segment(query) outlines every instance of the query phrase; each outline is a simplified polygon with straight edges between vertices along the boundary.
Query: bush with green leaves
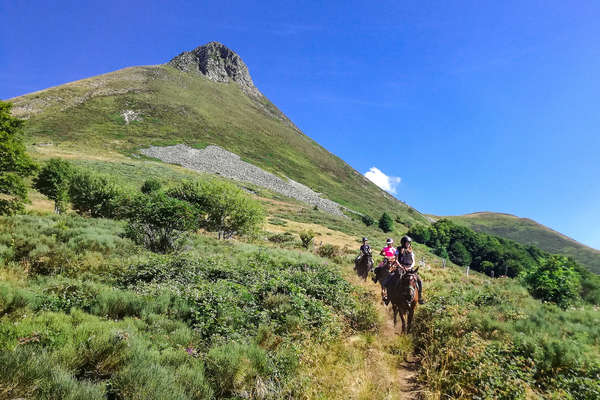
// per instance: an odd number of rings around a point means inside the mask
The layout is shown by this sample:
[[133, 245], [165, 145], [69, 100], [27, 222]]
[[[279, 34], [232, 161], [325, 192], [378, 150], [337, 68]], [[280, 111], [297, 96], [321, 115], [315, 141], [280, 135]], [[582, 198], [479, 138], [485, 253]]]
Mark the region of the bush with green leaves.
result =
[[361, 217], [362, 222], [367, 226], [372, 226], [375, 222], [375, 220], [369, 215], [366, 214]]
[[168, 190], [167, 194], [172, 197], [190, 203], [197, 209], [199, 216], [199, 225], [209, 231], [218, 232], [219, 238], [230, 238], [237, 234], [252, 234], [256, 232], [265, 220], [265, 212], [259, 202], [253, 199], [232, 183], [215, 179], [206, 179], [195, 181], [187, 181], [176, 187]]
[[390, 232], [394, 229], [393, 225], [393, 221], [390, 215], [386, 212], [384, 212], [380, 218], [378, 224], [379, 227], [382, 231], [386, 233]]
[[199, 228], [198, 211], [190, 203], [170, 197], [163, 193], [157, 192], [139, 196], [132, 202], [126, 234], [135, 242], [154, 252], [166, 253], [174, 249], [175, 243], [182, 233]]
[[342, 250], [339, 246], [335, 245], [327, 244], [323, 244], [317, 249], [317, 253], [319, 256], [329, 258], [335, 260], [340, 260], [340, 259], [342, 255]]
[[579, 277], [575, 270], [571, 265], [570, 260], [565, 257], [555, 255], [551, 256], [534, 269], [523, 272], [522, 279], [525, 284], [529, 289], [533, 296], [545, 301], [551, 301], [564, 308], [575, 303], [579, 300], [580, 284]]
[[73, 207], [78, 213], [97, 218], [124, 218], [129, 214], [133, 195], [108, 176], [97, 174], [87, 171], [79, 171], [73, 175], [70, 182], [69, 195]]
[[149, 194], [149, 193], [158, 191], [161, 187], [161, 182], [154, 178], [150, 178], [145, 181], [144, 182], [141, 188], [141, 192], [145, 194]]
[[70, 181], [76, 170], [69, 161], [55, 158], [49, 160], [41, 169], [37, 176], [33, 179], [33, 187], [40, 192], [55, 202], [55, 212], [59, 214], [65, 212], [68, 206]]
[[301, 241], [302, 245], [306, 250], [310, 247], [313, 242], [315, 235], [315, 233], [311, 231], [304, 231], [299, 234]]
[[28, 201], [27, 188], [24, 179], [32, 174], [36, 170], [36, 165], [26, 153], [25, 145], [23, 144], [22, 131], [23, 121], [11, 115], [11, 103], [0, 101], [0, 215], [12, 214], [23, 211], [24, 207], [24, 203]]
[[270, 235], [268, 238], [269, 241], [280, 244], [284, 244], [293, 243], [296, 239], [295, 235], [293, 233], [289, 232], [286, 232], [282, 233], [278, 233]]

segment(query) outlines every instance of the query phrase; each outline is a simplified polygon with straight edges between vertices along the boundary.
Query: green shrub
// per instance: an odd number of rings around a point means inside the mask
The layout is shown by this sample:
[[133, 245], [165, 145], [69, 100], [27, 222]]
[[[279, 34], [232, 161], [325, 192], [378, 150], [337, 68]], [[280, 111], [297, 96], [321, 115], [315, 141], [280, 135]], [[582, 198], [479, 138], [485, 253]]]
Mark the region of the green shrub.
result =
[[164, 253], [174, 249], [175, 242], [183, 232], [198, 229], [198, 220], [197, 211], [189, 203], [173, 198], [161, 193], [152, 193], [148, 195], [139, 196], [134, 202], [129, 216], [130, 220], [125, 234], [134, 241], [152, 251]]
[[273, 370], [273, 366], [264, 350], [254, 344], [246, 345], [233, 343], [214, 347], [208, 352], [206, 366], [208, 374], [216, 389], [216, 395], [221, 398], [240, 397], [261, 398], [268, 397], [269, 387], [261, 387], [257, 385], [257, 378], [262, 378], [261, 381], [268, 382]]
[[375, 222], [375, 220], [371, 216], [364, 214], [361, 218], [362, 222], [367, 226], [372, 226]]
[[237, 234], [254, 234], [264, 221], [265, 213], [259, 202], [251, 198], [236, 186], [228, 182], [212, 179], [208, 179], [194, 182], [188, 181], [168, 191], [168, 195], [174, 198], [188, 202], [197, 208], [200, 217], [199, 221], [200, 226], [210, 231], [218, 232], [220, 238], [230, 238]]
[[3, 367], [0, 371], [0, 387], [6, 388], [3, 392], [8, 394], [10, 398], [17, 398], [21, 397], [47, 399], [105, 399], [105, 390], [103, 384], [96, 384], [86, 380], [79, 381], [66, 369], [57, 365], [56, 360], [47, 352], [34, 347], [19, 346], [14, 350], [0, 350], [0, 363]]
[[558, 256], [552, 256], [537, 267], [524, 273], [522, 278], [524, 283], [529, 289], [533, 296], [542, 300], [553, 302], [564, 308], [575, 303], [579, 298], [580, 285], [579, 278], [573, 267], [571, 267], [569, 261], [566, 257]]
[[308, 249], [312, 243], [315, 236], [315, 233], [311, 231], [304, 231], [299, 234], [302, 244], [304, 248]]
[[379, 224], [378, 225], [381, 230], [386, 233], [391, 232], [393, 229], [393, 221], [389, 214], [385, 212], [384, 212], [380, 218], [379, 220]]
[[328, 258], [333, 259], [339, 259], [342, 255], [342, 251], [340, 247], [335, 245], [327, 244], [323, 244], [317, 249], [317, 253], [319, 256]]
[[132, 195], [123, 189], [116, 183], [108, 177], [84, 171], [79, 171], [72, 177], [69, 191], [69, 195], [74, 209], [81, 214], [88, 215], [92, 217], [117, 218], [124, 218], [129, 214], [130, 210]]
[[150, 194], [150, 193], [158, 191], [161, 187], [161, 182], [156, 179], [152, 178], [146, 180], [143, 184], [141, 188], [141, 192], [145, 194]]
[[279, 244], [290, 243], [294, 241], [295, 241], [295, 235], [290, 232], [285, 232], [283, 233], [279, 233], [269, 236], [268, 240], [275, 243], [281, 243]]
[[67, 210], [69, 199], [69, 191], [70, 181], [75, 172], [75, 168], [67, 161], [55, 158], [49, 160], [42, 168], [36, 177], [33, 181], [34, 188], [55, 202], [55, 212], [60, 214]]

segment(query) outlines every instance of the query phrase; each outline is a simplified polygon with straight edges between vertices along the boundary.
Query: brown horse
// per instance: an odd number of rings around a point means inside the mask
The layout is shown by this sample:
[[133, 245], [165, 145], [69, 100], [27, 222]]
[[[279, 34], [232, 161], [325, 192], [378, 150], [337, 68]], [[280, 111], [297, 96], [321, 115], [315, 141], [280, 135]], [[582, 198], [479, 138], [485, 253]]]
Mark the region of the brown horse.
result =
[[367, 256], [363, 255], [362, 257], [358, 257], [355, 261], [355, 269], [357, 273], [358, 276], [365, 280], [373, 266], [373, 261], [372, 256]]
[[411, 328], [414, 312], [418, 303], [418, 296], [417, 275], [418, 267], [415, 269], [409, 269], [399, 268], [398, 273], [399, 275], [387, 289], [388, 297], [391, 301], [393, 310], [394, 326], [396, 326], [397, 318], [397, 314], [399, 314], [402, 322], [402, 333], [409, 333]]
[[373, 278], [372, 279], [374, 283], [375, 283], [379, 282], [381, 287], [382, 304], [384, 303], [385, 289], [383, 285], [384, 280], [390, 275], [389, 268], [389, 262], [386, 258], [383, 265], [379, 266], [374, 269], [375, 274]]

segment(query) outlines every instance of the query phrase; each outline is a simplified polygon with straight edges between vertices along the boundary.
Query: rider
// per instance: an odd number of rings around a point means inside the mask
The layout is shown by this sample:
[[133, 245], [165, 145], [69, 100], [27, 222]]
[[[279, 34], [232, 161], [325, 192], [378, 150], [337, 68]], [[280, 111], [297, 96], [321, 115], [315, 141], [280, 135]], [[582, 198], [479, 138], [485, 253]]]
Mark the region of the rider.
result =
[[[389, 238], [386, 241], [386, 246], [381, 250], [380, 255], [384, 256], [384, 260], [379, 264], [377, 268], [391, 268], [398, 265], [396, 258], [396, 250], [393, 245], [393, 239]], [[383, 299], [387, 306], [389, 301], [387, 297], [387, 289], [384, 283], [383, 286]]]
[[[397, 249], [397, 259], [400, 265], [405, 269], [409, 270], [414, 268], [416, 258], [411, 244], [412, 240], [409, 236], [404, 236], [401, 240], [401, 245]], [[422, 295], [422, 282], [420, 277], [417, 272], [416, 276], [419, 296], [418, 304], [423, 304], [424, 302]]]
[[360, 248], [360, 253], [357, 257], [355, 261], [355, 270], [356, 268], [356, 263], [358, 263], [362, 258], [363, 257], [371, 257], [372, 255], [372, 251], [368, 243], [368, 239], [364, 236], [362, 239], [362, 245]]
[[395, 261], [396, 257], [396, 250], [393, 245], [393, 239], [389, 238], [386, 241], [386, 247], [385, 247], [380, 251], [380, 255], [385, 257], [385, 259], [379, 265], [379, 266], [383, 266], [386, 262], [388, 263], [392, 263]]

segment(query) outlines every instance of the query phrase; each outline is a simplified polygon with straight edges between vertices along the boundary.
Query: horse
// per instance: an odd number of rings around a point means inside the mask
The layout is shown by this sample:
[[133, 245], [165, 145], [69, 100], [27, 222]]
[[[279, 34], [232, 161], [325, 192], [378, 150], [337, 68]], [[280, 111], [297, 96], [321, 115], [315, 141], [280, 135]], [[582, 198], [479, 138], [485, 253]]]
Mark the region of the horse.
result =
[[374, 269], [375, 274], [373, 278], [372, 279], [374, 283], [380, 282], [381, 290], [382, 304], [384, 303], [385, 291], [386, 290], [383, 285], [384, 280], [390, 275], [389, 268], [389, 260], [386, 259], [383, 264], [384, 265], [379, 266]]
[[368, 256], [362, 255], [355, 260], [355, 268], [357, 275], [363, 279], [364, 282], [366, 279], [373, 266], [373, 261], [372, 256]]
[[389, 299], [392, 304], [394, 326], [396, 326], [397, 318], [397, 314], [399, 314], [402, 322], [402, 333], [410, 333], [414, 312], [418, 303], [419, 296], [418, 293], [417, 278], [418, 266], [415, 270], [411, 269], [399, 268], [399, 274], [388, 288], [387, 293]]

